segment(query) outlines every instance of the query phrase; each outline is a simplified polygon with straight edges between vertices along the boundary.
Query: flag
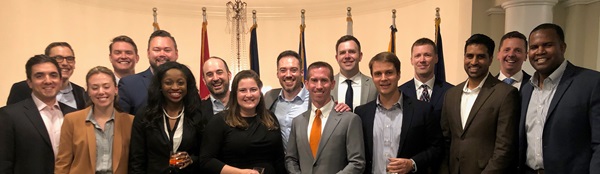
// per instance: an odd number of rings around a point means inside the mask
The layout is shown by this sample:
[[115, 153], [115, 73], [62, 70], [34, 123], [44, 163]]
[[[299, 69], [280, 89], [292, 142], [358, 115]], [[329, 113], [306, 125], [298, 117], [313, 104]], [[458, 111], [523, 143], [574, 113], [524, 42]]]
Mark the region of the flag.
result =
[[395, 55], [396, 51], [396, 40], [395, 33], [397, 32], [397, 28], [393, 25], [391, 25], [390, 28], [391, 29], [390, 40], [388, 50], [388, 52], [394, 53]]
[[348, 16], [346, 20], [347, 22], [347, 35], [353, 35], [353, 21], [351, 16]]
[[209, 92], [204, 80], [203, 75], [204, 77], [203, 71], [202, 69], [205, 61], [210, 58], [208, 41], [207, 32], [207, 23], [206, 21], [202, 23], [202, 36], [201, 47], [200, 74], [199, 92], [200, 98], [204, 99], [205, 98], [209, 96], [210, 92]]
[[305, 33], [304, 33], [306, 25], [302, 24], [300, 26], [300, 35], [299, 50], [298, 52], [300, 56], [301, 61], [302, 60], [301, 64], [303, 68], [304, 72], [304, 79], [306, 79], [307, 72], [307, 68], [305, 46]]
[[256, 28], [257, 30], [257, 24], [255, 24], [251, 27], [250, 50], [250, 58], [251, 70], [255, 71], [260, 77], [259, 63], [258, 50], [257, 37], [257, 33]]
[[435, 22], [435, 34], [436, 36], [435, 41], [437, 49], [438, 61], [438, 62], [435, 67], [434, 72], [435, 78], [444, 81], [446, 80], [445, 75], [444, 57], [443, 53], [443, 49], [441, 31], [440, 27], [441, 19], [436, 17]]

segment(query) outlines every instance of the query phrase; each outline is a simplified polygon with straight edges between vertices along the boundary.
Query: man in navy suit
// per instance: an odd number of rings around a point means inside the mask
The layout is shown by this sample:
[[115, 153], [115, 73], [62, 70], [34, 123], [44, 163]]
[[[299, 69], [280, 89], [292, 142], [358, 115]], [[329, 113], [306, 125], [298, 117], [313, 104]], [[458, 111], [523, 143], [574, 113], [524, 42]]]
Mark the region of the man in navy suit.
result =
[[362, 121], [364, 141], [365, 141], [366, 167], [365, 173], [384, 173], [388, 172], [397, 173], [428, 173], [432, 167], [436, 168], [439, 164], [442, 153], [442, 137], [439, 118], [432, 114], [433, 109], [431, 105], [426, 102], [417, 100], [413, 97], [408, 96], [396, 87], [400, 78], [400, 60], [392, 53], [386, 52], [382, 52], [373, 57], [369, 63], [372, 78], [378, 93], [377, 99], [366, 104], [356, 108], [355, 113], [359, 115]]
[[148, 87], [150, 84], [153, 74], [154, 69], [166, 62], [171, 61], [176, 61], [178, 58], [178, 51], [176, 42], [173, 36], [169, 32], [162, 30], [157, 30], [152, 33], [149, 39], [147, 52], [150, 66], [148, 69], [140, 73], [134, 75], [130, 75], [120, 79], [118, 86], [119, 88], [119, 105], [123, 111], [135, 115], [138, 109], [146, 105], [148, 92]]
[[522, 97], [522, 106], [519, 133], [519, 156], [520, 168], [523, 173], [541, 173], [583, 174], [600, 172], [600, 72], [576, 66], [565, 59], [564, 54], [567, 46], [564, 39], [564, 33], [561, 27], [555, 24], [546, 23], [540, 25], [533, 29], [529, 36], [529, 61], [536, 71], [529, 82], [521, 89]]
[[411, 57], [410, 59], [415, 71], [414, 79], [402, 84], [399, 88], [405, 95], [423, 101], [429, 102], [434, 108], [434, 114], [439, 117], [442, 108], [444, 95], [447, 90], [454, 86], [443, 80], [436, 79], [434, 75], [434, 68], [438, 61], [438, 57], [436, 51], [436, 46], [434, 42], [427, 38], [421, 38], [414, 42], [411, 49]]
[[61, 79], [61, 71], [59, 71], [59, 65], [56, 60], [45, 55], [36, 55], [28, 60], [26, 64], [27, 84], [32, 91], [27, 98], [19, 102], [0, 108], [0, 173], [5, 174], [29, 174], [54, 173], [54, 167], [55, 157], [58, 152], [58, 148], [60, 137], [61, 125], [63, 121], [63, 116], [75, 110], [75, 109], [59, 102], [56, 96], [59, 92], [62, 86]]
[[526, 60], [527, 56], [527, 41], [525, 36], [521, 33], [517, 31], [511, 31], [513, 32], [506, 33], [501, 39], [498, 52], [497, 57], [500, 63], [500, 72], [496, 77], [500, 80], [508, 84], [513, 86], [518, 89], [521, 89], [529, 80], [531, 76], [522, 70], [522, 63]]

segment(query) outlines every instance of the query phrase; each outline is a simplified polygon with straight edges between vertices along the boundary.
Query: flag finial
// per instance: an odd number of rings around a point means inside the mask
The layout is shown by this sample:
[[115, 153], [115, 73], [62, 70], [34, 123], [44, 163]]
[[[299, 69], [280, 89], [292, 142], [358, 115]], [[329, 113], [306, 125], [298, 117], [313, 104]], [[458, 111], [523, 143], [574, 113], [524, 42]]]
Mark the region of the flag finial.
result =
[[353, 16], [351, 14], [351, 7], [347, 7], [347, 16], [349, 17]]
[[392, 9], [392, 24], [395, 29], [396, 26], [395, 22], [396, 16], [396, 9]]
[[440, 14], [439, 11], [440, 13], [440, 8], [438, 7], [436, 7], [436, 18], [440, 18]]
[[153, 23], [154, 31], [159, 30], [160, 30], [160, 28], [157, 21], [157, 14], [158, 16], [157, 12], [157, 8], [155, 7], [151, 10], [153, 10], [153, 17], [154, 21]]
[[203, 22], [207, 22], [206, 13], [206, 7], [202, 7], [202, 8], [203, 13], [202, 11], [203, 18]]
[[257, 11], [255, 10], [252, 11], [253, 17], [252, 15], [253, 20], [253, 24], [256, 25], [257, 21], [256, 19], [256, 15]]
[[305, 11], [306, 13], [305, 9], [301, 9], [301, 26], [305, 26]]

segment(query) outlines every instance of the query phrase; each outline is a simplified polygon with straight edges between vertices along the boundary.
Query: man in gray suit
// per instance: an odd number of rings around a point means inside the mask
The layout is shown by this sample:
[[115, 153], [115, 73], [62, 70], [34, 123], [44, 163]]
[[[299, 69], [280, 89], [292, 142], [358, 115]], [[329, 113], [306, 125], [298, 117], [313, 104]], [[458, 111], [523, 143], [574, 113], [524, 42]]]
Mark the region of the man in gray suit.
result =
[[333, 68], [328, 64], [320, 61], [311, 64], [308, 68], [308, 78], [305, 84], [309, 92], [311, 104], [311, 109], [299, 116], [293, 119], [285, 160], [287, 169], [289, 173], [313, 173], [317, 174], [324, 173], [362, 173], [365, 168], [364, 146], [361, 120], [356, 114], [348, 112], [337, 112], [333, 109], [334, 103], [331, 98], [330, 91], [335, 85], [335, 80], [333, 80]]
[[356, 106], [362, 105], [368, 102], [376, 99], [377, 93], [376, 89], [372, 81], [372, 78], [361, 73], [359, 69], [359, 64], [362, 59], [363, 53], [362, 55], [360, 43], [354, 36], [346, 35], [337, 40], [336, 47], [336, 60], [340, 67], [340, 72], [334, 78], [336, 84], [332, 91], [332, 95], [336, 101], [342, 102], [348, 105], [353, 111]]

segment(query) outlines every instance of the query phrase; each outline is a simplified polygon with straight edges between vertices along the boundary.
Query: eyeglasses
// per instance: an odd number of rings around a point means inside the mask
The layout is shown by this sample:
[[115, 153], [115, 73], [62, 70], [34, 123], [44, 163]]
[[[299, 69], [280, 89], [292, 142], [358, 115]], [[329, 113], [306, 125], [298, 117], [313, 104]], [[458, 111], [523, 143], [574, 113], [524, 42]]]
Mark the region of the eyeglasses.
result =
[[54, 59], [59, 63], [60, 63], [64, 61], [66, 59], [68, 63], [73, 63], [75, 61], [75, 57], [73, 56], [69, 56], [65, 57], [61, 56], [53, 56], [55, 57], [50, 57]]

